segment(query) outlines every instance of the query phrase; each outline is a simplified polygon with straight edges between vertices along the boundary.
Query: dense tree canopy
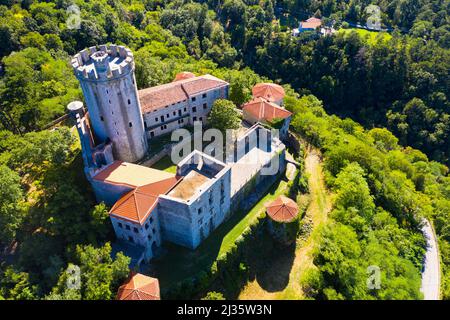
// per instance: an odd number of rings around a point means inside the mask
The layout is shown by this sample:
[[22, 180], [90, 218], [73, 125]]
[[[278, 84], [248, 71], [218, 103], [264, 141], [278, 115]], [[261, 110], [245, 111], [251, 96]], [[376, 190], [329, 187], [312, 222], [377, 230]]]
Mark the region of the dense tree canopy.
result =
[[210, 112], [208, 116], [208, 125], [223, 132], [224, 132], [228, 129], [238, 129], [240, 125], [240, 117], [235, 105], [231, 101], [223, 99], [217, 99], [214, 103]]

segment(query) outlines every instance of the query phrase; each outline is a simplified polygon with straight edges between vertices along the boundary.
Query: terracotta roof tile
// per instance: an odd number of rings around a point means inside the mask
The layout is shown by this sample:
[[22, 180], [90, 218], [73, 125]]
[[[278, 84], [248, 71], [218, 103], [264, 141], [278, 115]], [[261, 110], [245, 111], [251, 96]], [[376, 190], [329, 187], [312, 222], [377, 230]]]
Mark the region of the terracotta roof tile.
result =
[[140, 223], [143, 222], [157, 204], [158, 197], [156, 196], [144, 194], [136, 191], [137, 190], [132, 190], [119, 199], [110, 210], [110, 215], [111, 215], [129, 220]]
[[220, 79], [214, 77], [210, 75], [204, 75], [206, 76], [198, 77], [189, 80], [182, 83], [182, 85], [187, 94], [190, 96], [197, 94], [204, 91], [213, 89], [218, 88], [227, 84], [226, 82]]
[[145, 185], [137, 188], [127, 193], [118, 200], [110, 210], [110, 215], [135, 222], [141, 224], [143, 224], [156, 206], [158, 201], [158, 196], [161, 194], [165, 194], [175, 186], [182, 177], [173, 177]]
[[138, 92], [139, 99], [141, 104], [141, 108], [144, 113], [150, 112], [156, 109], [162, 108], [169, 105], [183, 101], [188, 99], [187, 95], [180, 84], [181, 81], [178, 81], [158, 86], [140, 90]]
[[296, 203], [291, 199], [284, 196], [280, 196], [272, 202], [266, 206], [266, 211], [269, 217], [273, 220], [279, 222], [289, 222], [293, 220], [297, 217], [298, 213], [298, 207]]
[[276, 118], [283, 119], [287, 118], [293, 114], [291, 112], [281, 107], [262, 98], [257, 98], [243, 105], [244, 117], [246, 112], [259, 121], [271, 121]]
[[278, 101], [284, 98], [285, 94], [285, 92], [283, 88], [279, 85], [272, 83], [260, 83], [255, 85], [252, 89], [252, 93], [255, 98], [260, 97], [264, 98], [269, 101], [271, 102]]
[[210, 75], [202, 75], [204, 76], [190, 77], [173, 82], [141, 90], [138, 91], [139, 98], [143, 112], [146, 113], [150, 112], [156, 109], [162, 108], [171, 104], [177, 103], [190, 98], [191, 96], [201, 92], [227, 85], [227, 82]]
[[191, 78], [193, 78], [196, 76], [191, 72], [181, 72], [176, 75], [174, 80], [172, 81], [178, 81]]
[[322, 22], [321, 19], [315, 18], [316, 17], [312, 17], [304, 21], [300, 22], [301, 28], [308, 29], [315, 29], [321, 26]]
[[150, 277], [138, 273], [130, 277], [128, 281], [118, 288], [117, 300], [160, 300], [160, 292], [159, 283], [158, 279]]

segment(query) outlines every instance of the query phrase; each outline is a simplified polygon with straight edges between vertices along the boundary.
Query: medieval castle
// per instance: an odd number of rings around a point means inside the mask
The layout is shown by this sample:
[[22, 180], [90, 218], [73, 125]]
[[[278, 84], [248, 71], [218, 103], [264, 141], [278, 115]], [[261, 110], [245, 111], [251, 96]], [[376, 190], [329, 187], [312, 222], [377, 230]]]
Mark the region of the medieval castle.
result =
[[[148, 141], [158, 136], [199, 121], [204, 123], [215, 99], [228, 98], [229, 83], [210, 75], [196, 76], [189, 72], [180, 73], [173, 82], [138, 91], [134, 73], [134, 60], [132, 52], [123, 46], [103, 45], [83, 50], [74, 57], [71, 62], [81, 86], [87, 108], [86, 112], [81, 101], [70, 102], [68, 109], [75, 120], [80, 139], [86, 175], [92, 186], [98, 201], [102, 201], [111, 206], [110, 216], [117, 238], [141, 248], [141, 260], [151, 260], [164, 240], [194, 249], [241, 204], [243, 199], [259, 185], [266, 185], [285, 169], [285, 147], [281, 140], [259, 123], [265, 120], [284, 119], [282, 133], [288, 129], [291, 114], [280, 106], [285, 93], [280, 86], [269, 84], [258, 85], [254, 89], [259, 92], [255, 99], [243, 106], [243, 113], [249, 124], [240, 131], [233, 143], [237, 151], [223, 162], [198, 150], [194, 151], [177, 164], [176, 175], [136, 163], [148, 154]], [[267, 175], [261, 172], [276, 163], [275, 174]]]

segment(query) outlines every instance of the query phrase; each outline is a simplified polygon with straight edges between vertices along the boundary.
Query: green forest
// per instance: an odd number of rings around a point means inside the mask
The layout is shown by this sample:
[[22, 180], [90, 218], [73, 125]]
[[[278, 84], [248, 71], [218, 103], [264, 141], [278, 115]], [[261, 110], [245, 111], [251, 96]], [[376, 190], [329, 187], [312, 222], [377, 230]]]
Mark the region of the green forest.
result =
[[[348, 1], [326, 0], [228, 0], [220, 1], [110, 0], [72, 1], [0, 0], [0, 299], [114, 299], [118, 287], [128, 275], [129, 258], [120, 253], [112, 258], [110, 242], [114, 240], [107, 207], [97, 204], [83, 173], [80, 147], [75, 133], [64, 125], [47, 130], [50, 123], [65, 114], [66, 104], [75, 99], [82, 100], [82, 94], [69, 62], [71, 56], [85, 47], [106, 43], [124, 44], [135, 53], [137, 87], [144, 88], [172, 81], [178, 72], [210, 73], [230, 82], [230, 99], [237, 106], [251, 99], [251, 87], [261, 80], [279, 82], [286, 90], [285, 106], [295, 114], [290, 128], [323, 152], [327, 186], [336, 194], [330, 221], [322, 231], [314, 257], [317, 270], [309, 274], [304, 284], [314, 299], [420, 299], [420, 275], [426, 243], [420, 229], [423, 216], [431, 220], [438, 235], [442, 270], [442, 298], [450, 299], [450, 180], [447, 167], [450, 163], [449, 52], [449, 0], [352, 0]], [[378, 33], [372, 39], [350, 29], [352, 23], [362, 23], [368, 18], [364, 7], [373, 3], [380, 7], [383, 26], [393, 31]], [[348, 29], [325, 38], [311, 31], [294, 38], [288, 29], [313, 15], [338, 29]], [[381, 290], [366, 290], [366, 265], [379, 265], [384, 270]], [[68, 270], [74, 265], [81, 268], [82, 286], [76, 290], [67, 290]], [[70, 5], [78, 6], [80, 20], [79, 28], [72, 28], [74, 11]]]

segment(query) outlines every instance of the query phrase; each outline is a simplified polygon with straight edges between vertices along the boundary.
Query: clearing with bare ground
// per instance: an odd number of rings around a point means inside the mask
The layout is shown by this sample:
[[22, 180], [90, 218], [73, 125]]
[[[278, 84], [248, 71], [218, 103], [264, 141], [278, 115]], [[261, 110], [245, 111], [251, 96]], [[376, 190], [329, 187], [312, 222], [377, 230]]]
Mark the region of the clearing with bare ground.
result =
[[[261, 280], [257, 278], [246, 285], [239, 295], [239, 299], [303, 299], [304, 295], [300, 284], [300, 280], [305, 271], [314, 266], [312, 260], [312, 251], [314, 247], [319, 227], [326, 221], [328, 213], [331, 209], [331, 198], [325, 186], [319, 150], [308, 147], [305, 162], [305, 173], [309, 175], [308, 180], [311, 200], [306, 212], [304, 219], [312, 224], [312, 231], [305, 241], [299, 241], [296, 245], [294, 252], [289, 252], [290, 248], [284, 252], [280, 252], [275, 256], [271, 262], [271, 266], [267, 268], [267, 272]], [[286, 285], [282, 288], [275, 283], [283, 282], [282, 276], [286, 277], [285, 281]], [[264, 288], [259, 284], [264, 282]], [[270, 285], [272, 281], [275, 285]]]

